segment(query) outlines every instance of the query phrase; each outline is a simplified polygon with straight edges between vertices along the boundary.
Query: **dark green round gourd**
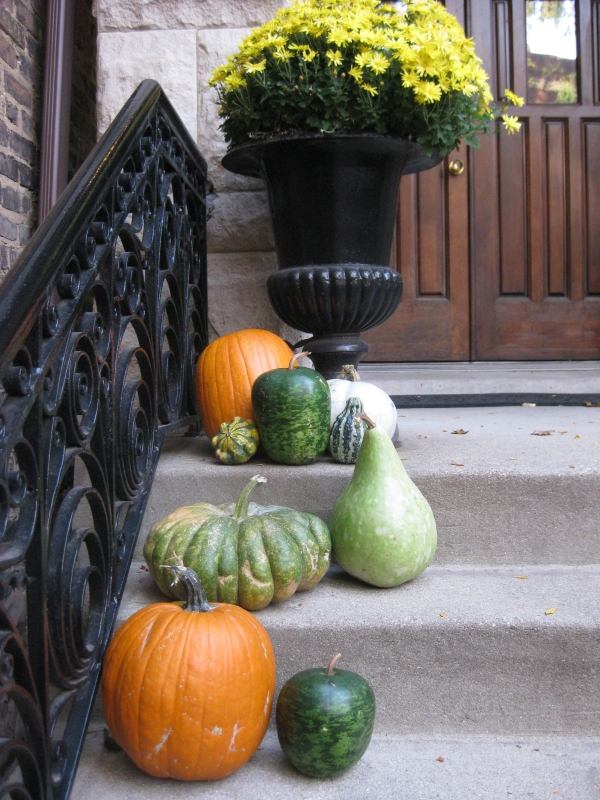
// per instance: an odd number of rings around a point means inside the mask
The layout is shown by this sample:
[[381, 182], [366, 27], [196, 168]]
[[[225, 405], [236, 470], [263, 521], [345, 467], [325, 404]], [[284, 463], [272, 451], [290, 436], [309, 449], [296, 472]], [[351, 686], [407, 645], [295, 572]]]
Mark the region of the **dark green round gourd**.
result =
[[375, 700], [373, 692], [367, 681], [356, 673], [333, 668], [341, 654], [337, 654], [326, 668], [309, 669], [296, 674], [286, 682], [279, 695], [276, 710], [276, 723], [279, 742], [286, 756], [297, 770], [312, 777], [325, 778], [338, 774], [357, 762], [368, 747], [373, 730], [375, 714]]
[[209, 601], [237, 604], [248, 610], [258, 610], [274, 602], [285, 600], [296, 592], [312, 588], [320, 581], [330, 565], [331, 540], [327, 524], [315, 515], [277, 506], [262, 507], [249, 502], [250, 495], [257, 484], [267, 482], [262, 476], [254, 476], [242, 491], [237, 503], [218, 505], [203, 503], [179, 508], [152, 527], [144, 545], [144, 556], [151, 574], [159, 588], [166, 596], [185, 599], [185, 587], [178, 580], [173, 583], [171, 565], [181, 565], [192, 568], [201, 581]]
[[287, 369], [275, 369], [264, 373], [255, 380], [252, 391], [254, 417], [257, 423], [263, 450], [270, 459], [278, 463], [296, 465], [312, 463], [326, 450], [329, 438], [330, 420], [330, 389], [324, 378], [313, 369], [295, 366], [296, 360], [307, 353], [296, 353]]
[[343, 410], [334, 421], [329, 438], [329, 451], [336, 462], [348, 464], [355, 463], [364, 437], [366, 423], [360, 418], [363, 413], [363, 404], [359, 397], [349, 397]]

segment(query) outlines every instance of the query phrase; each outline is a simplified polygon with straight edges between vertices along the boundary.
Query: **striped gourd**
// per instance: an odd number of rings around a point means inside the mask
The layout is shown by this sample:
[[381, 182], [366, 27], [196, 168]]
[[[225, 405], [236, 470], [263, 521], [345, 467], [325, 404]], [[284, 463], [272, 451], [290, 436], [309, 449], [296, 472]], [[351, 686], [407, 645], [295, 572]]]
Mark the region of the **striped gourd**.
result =
[[231, 422], [223, 422], [220, 426], [219, 432], [210, 440], [215, 452], [216, 457], [223, 463], [228, 465], [245, 463], [256, 453], [259, 441], [258, 429], [252, 420], [243, 419], [236, 415]]
[[350, 464], [355, 463], [363, 440], [366, 424], [360, 417], [363, 413], [363, 403], [358, 397], [349, 397], [343, 410], [334, 421], [330, 434], [329, 443], [329, 451], [337, 462]]

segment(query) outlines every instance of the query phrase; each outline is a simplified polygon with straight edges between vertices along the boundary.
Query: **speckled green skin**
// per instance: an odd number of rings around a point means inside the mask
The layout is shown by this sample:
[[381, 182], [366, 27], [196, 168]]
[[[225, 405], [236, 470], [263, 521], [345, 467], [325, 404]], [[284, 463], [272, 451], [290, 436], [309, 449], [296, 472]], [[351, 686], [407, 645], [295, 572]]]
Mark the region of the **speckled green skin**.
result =
[[335, 504], [330, 523], [334, 557], [348, 573], [370, 584], [381, 587], [393, 587], [415, 578], [430, 564], [436, 550], [437, 536], [433, 513], [427, 501], [409, 477], [390, 438], [382, 429], [376, 427], [366, 431], [351, 481]]
[[284, 752], [296, 769], [309, 776], [322, 778], [336, 775], [358, 761], [368, 747], [373, 729], [375, 713], [375, 698], [371, 688], [365, 679], [353, 672], [335, 669], [330, 677], [324, 668], [303, 671], [292, 677], [284, 686], [279, 695], [276, 711], [276, 722], [279, 741]]
[[320, 581], [330, 565], [331, 540], [327, 526], [318, 516], [281, 507], [262, 507], [251, 503], [242, 517], [236, 517], [234, 504], [218, 506], [204, 503], [180, 508], [151, 528], [144, 546], [144, 556], [156, 584], [166, 596], [185, 599], [185, 587], [178, 581], [173, 583], [172, 572], [163, 567], [175, 564], [191, 567], [198, 575], [209, 601], [238, 604], [248, 610], [258, 610], [274, 602], [285, 600], [296, 592], [312, 588]]
[[324, 452], [328, 444], [330, 416], [330, 391], [327, 383], [316, 370], [299, 367], [294, 369], [275, 369], [262, 374], [255, 381], [252, 391], [252, 400], [255, 419], [258, 425], [263, 450], [269, 458], [278, 463], [296, 465], [312, 463]]
[[358, 397], [350, 397], [347, 401], [343, 411], [336, 418], [331, 429], [329, 440], [329, 451], [336, 462], [349, 464], [356, 462], [362, 443], [366, 427], [366, 423], [358, 417], [363, 414], [363, 403]]

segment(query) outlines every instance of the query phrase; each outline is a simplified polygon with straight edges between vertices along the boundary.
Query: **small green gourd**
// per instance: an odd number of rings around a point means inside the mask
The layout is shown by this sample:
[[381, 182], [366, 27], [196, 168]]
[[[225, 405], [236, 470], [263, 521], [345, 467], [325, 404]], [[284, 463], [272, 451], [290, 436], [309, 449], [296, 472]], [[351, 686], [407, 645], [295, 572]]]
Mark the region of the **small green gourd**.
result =
[[333, 458], [340, 463], [351, 464], [356, 462], [365, 432], [366, 424], [364, 420], [360, 418], [363, 413], [363, 404], [359, 397], [351, 397], [347, 401], [343, 411], [336, 417], [331, 430], [329, 440], [329, 450]]
[[258, 429], [252, 420], [246, 420], [236, 416], [231, 422], [222, 422], [218, 433], [212, 438], [211, 443], [215, 451], [216, 457], [223, 463], [228, 465], [245, 463], [256, 453], [259, 441]]

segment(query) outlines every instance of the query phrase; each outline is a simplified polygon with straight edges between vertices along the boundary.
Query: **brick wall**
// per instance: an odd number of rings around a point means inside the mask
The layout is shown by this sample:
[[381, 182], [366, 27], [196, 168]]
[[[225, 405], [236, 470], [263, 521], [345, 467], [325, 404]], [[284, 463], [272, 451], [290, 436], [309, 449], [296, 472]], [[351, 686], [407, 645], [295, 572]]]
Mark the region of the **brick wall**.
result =
[[[46, 0], [0, 0], [0, 279], [14, 263], [23, 246], [37, 226], [37, 200], [39, 185], [39, 148], [42, 107]], [[69, 176], [73, 175], [96, 143], [96, 20], [92, 13], [92, 0], [77, 0], [74, 33]]]
[[0, 4], [0, 279], [13, 264], [36, 224], [36, 214], [38, 175], [38, 148], [41, 111], [43, 60], [43, 43], [46, 0], [3, 0]]

